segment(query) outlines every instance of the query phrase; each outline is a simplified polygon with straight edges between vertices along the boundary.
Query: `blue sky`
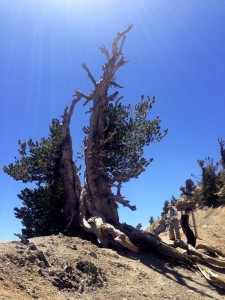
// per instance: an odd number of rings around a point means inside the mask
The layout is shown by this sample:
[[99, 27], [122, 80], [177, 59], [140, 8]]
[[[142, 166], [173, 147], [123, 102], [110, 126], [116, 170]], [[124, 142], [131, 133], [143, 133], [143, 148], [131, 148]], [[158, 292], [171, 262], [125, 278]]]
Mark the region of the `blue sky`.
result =
[[[117, 73], [117, 82], [125, 87], [121, 92], [125, 102], [135, 103], [141, 94], [156, 96], [156, 103], [151, 114], [152, 117], [159, 115], [162, 121], [162, 128], [169, 128], [168, 135], [160, 142], [149, 147], [146, 151], [146, 156], [155, 159], [144, 174], [124, 186], [123, 193], [138, 208], [135, 213], [126, 208], [119, 208], [120, 220], [136, 226], [139, 222], [146, 226], [150, 216], [156, 217], [160, 215], [164, 200], [170, 200], [171, 196], [179, 197], [179, 188], [191, 174], [200, 175], [200, 170], [196, 161], [211, 155], [217, 162], [220, 158], [217, 137], [225, 137], [224, 125], [225, 106], [225, 2], [221, 0], [104, 0], [47, 0], [43, 1], [33, 0], [0, 0], [0, 84], [1, 106], [0, 133], [1, 146], [0, 169], [1, 194], [0, 211], [0, 240], [8, 240], [15, 239], [14, 233], [20, 232], [21, 222], [14, 217], [13, 208], [22, 205], [16, 195], [27, 185], [15, 181], [2, 171], [2, 166], [11, 163], [17, 155], [18, 146], [17, 141], [30, 139], [37, 140], [48, 134], [48, 129], [53, 117], [59, 118], [66, 105], [70, 105], [74, 90], [78, 88], [88, 95], [92, 87], [81, 65], [85, 62], [97, 80], [101, 74], [101, 66], [105, 61], [98, 48], [103, 45], [110, 49], [112, 40], [117, 32], [125, 29], [130, 22], [135, 25], [127, 37], [123, 53], [130, 62]], [[74, 152], [79, 151], [82, 141], [82, 127], [88, 119], [81, 102], [76, 107], [71, 125], [74, 147]]]

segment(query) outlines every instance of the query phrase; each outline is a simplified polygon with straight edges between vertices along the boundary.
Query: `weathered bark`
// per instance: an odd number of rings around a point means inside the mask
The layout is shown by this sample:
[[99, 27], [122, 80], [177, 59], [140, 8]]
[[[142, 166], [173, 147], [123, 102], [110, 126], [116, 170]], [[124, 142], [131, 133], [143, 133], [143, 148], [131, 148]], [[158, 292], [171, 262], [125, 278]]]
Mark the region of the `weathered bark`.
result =
[[197, 265], [198, 268], [203, 276], [207, 279], [209, 283], [218, 287], [225, 290], [225, 276], [217, 273], [199, 265]]
[[76, 218], [79, 212], [79, 201], [81, 190], [81, 186], [79, 177], [76, 166], [73, 160], [72, 145], [72, 141], [70, 133], [70, 127], [69, 127], [75, 104], [79, 100], [78, 96], [72, 103], [69, 112], [67, 106], [64, 111], [62, 125], [62, 130], [63, 138], [61, 146], [61, 156], [59, 168], [59, 172], [64, 188], [66, 192], [66, 198], [64, 206], [64, 213], [67, 224], [67, 227], [76, 226], [80, 224], [76, 222], [78, 218]]
[[200, 249], [200, 250], [202, 249], [207, 251], [208, 253], [213, 255], [218, 258], [222, 260], [225, 260], [225, 254], [219, 250], [212, 246], [205, 244], [198, 244], [196, 247], [196, 249]]
[[210, 256], [203, 253], [202, 253], [196, 249], [189, 245], [188, 246], [189, 252], [190, 250], [192, 254], [200, 258], [201, 262], [206, 263], [210, 265], [215, 266], [221, 268], [225, 268], [225, 258], [221, 257], [219, 258], [215, 258]]
[[[74, 227], [77, 222], [88, 232], [94, 233], [105, 246], [109, 243], [109, 236], [117, 242], [136, 252], [139, 250], [128, 240], [130, 239], [112, 225], [112, 223], [119, 224], [119, 220], [116, 202], [119, 202], [131, 209], [135, 209], [135, 206], [131, 206], [128, 201], [125, 201], [121, 195], [113, 195], [111, 190], [112, 184], [107, 174], [107, 168], [105, 160], [106, 156], [105, 151], [105, 143], [111, 139], [114, 133], [109, 136], [105, 134], [107, 127], [106, 119], [104, 111], [107, 109], [108, 101], [114, 100], [117, 96], [118, 92], [108, 96], [108, 90], [111, 86], [120, 87], [114, 80], [115, 73], [118, 68], [125, 64], [125, 60], [121, 54], [126, 34], [133, 27], [129, 25], [126, 31], [117, 34], [112, 46], [112, 56], [111, 58], [107, 50], [102, 48], [101, 50], [107, 58], [107, 62], [104, 67], [104, 72], [101, 80], [98, 83], [85, 64], [82, 65], [94, 85], [94, 90], [88, 97], [78, 90], [68, 112], [68, 107], [64, 111], [62, 124], [63, 140], [61, 147], [62, 152], [59, 171], [66, 193], [66, 198], [64, 210], [68, 222], [67, 227]], [[77, 170], [72, 158], [72, 143], [69, 127], [75, 104], [82, 98], [86, 100], [84, 104], [85, 105], [92, 100], [93, 105], [90, 118], [89, 133], [86, 141], [85, 156], [85, 164], [86, 168], [85, 175], [85, 183], [82, 190]], [[121, 39], [121, 45], [118, 44]]]
[[[122, 87], [115, 82], [115, 73], [117, 69], [126, 63], [126, 62], [121, 54], [126, 34], [133, 26], [129, 26], [124, 32], [117, 34], [112, 46], [112, 57], [105, 48], [101, 48], [102, 53], [106, 56], [107, 60], [101, 80], [97, 82], [86, 65], [82, 65], [94, 85], [94, 91], [88, 96], [82, 95], [86, 100], [84, 106], [91, 100], [93, 104], [91, 111], [89, 130], [88, 136], [86, 141], [85, 156], [85, 164], [86, 168], [85, 175], [85, 184], [82, 191], [80, 199], [80, 221], [86, 231], [95, 233], [100, 241], [107, 246], [109, 242], [109, 237], [129, 248], [137, 252], [137, 248], [119, 230], [114, 228], [113, 224], [119, 224], [118, 210], [117, 201], [133, 210], [135, 206], [129, 205], [129, 202], [124, 200], [121, 195], [113, 195], [111, 188], [112, 184], [107, 174], [105, 145], [112, 137], [116, 133], [111, 133], [111, 135], [106, 136], [107, 123], [105, 113], [109, 102], [117, 98], [118, 92], [108, 95], [108, 91], [111, 86]], [[117, 44], [121, 41], [120, 45]]]
[[[89, 100], [92, 99], [93, 103], [92, 111], [90, 119], [90, 124], [85, 153], [86, 177], [87, 186], [86, 193], [87, 201], [91, 201], [94, 205], [94, 209], [95, 213], [107, 221], [117, 223], [119, 220], [115, 198], [111, 190], [110, 180], [108, 177], [107, 172], [105, 148], [105, 143], [111, 138], [105, 134], [107, 127], [105, 112], [108, 105], [108, 101], [112, 101], [117, 96], [117, 92], [111, 95], [108, 95], [108, 91], [111, 86], [118, 86], [114, 81], [115, 72], [120, 67], [125, 64], [125, 60], [121, 54], [126, 34], [133, 27], [129, 25], [128, 29], [121, 33], [118, 33], [112, 45], [112, 57], [110, 57], [109, 53], [106, 49], [102, 48], [101, 51], [107, 57], [107, 62], [104, 66], [103, 76], [99, 82], [96, 81], [86, 65], [83, 66], [92, 82], [95, 88], [94, 92], [89, 96]], [[118, 43], [122, 39], [120, 46]], [[93, 214], [90, 210], [89, 214]]]
[[[225, 257], [221, 255], [216, 257], [209, 256], [211, 255], [215, 255], [216, 251], [215, 248], [212, 247], [208, 245], [204, 245], [202, 244], [197, 247], [200, 249], [208, 250], [207, 251], [208, 253], [207, 254], [200, 252], [200, 251], [189, 244], [187, 244], [182, 241], [176, 241], [174, 246], [176, 247], [180, 247], [181, 248], [189, 251], [192, 256], [192, 260], [194, 260], [196, 261], [197, 262], [213, 266], [223, 269], [225, 268]], [[198, 258], [195, 260], [195, 257]]]

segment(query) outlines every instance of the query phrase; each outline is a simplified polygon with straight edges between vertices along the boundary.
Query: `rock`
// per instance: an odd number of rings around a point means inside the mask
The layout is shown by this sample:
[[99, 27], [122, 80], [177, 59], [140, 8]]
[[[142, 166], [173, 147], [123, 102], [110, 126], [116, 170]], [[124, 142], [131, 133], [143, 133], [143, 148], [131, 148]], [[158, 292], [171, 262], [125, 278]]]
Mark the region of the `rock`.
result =
[[17, 250], [18, 255], [19, 254], [23, 254], [24, 252], [24, 250]]
[[57, 272], [60, 272], [60, 270], [54, 269], [50, 270], [48, 270], [49, 277], [50, 276], [55, 276]]
[[38, 274], [44, 277], [46, 277], [46, 274], [44, 273], [42, 268], [39, 268], [37, 272], [38, 272]]
[[46, 264], [42, 261], [39, 261], [37, 264], [40, 268], [45, 269], [46, 268]]
[[207, 226], [206, 224], [201, 227], [203, 228], [208, 228], [208, 224]]
[[96, 252], [92, 251], [91, 252], [90, 250], [89, 255], [97, 259], [97, 255]]
[[46, 277], [48, 275], [48, 271], [47, 273], [44, 269], [40, 268], [41, 269], [37, 269], [39, 270], [37, 271], [39, 275], [44, 276], [42, 277]]
[[84, 289], [84, 285], [82, 284], [81, 283], [78, 289], [78, 291], [79, 293], [83, 293]]
[[30, 244], [27, 249], [32, 250], [37, 250], [37, 248], [35, 244], [34, 243], [30, 243]]
[[26, 259], [31, 263], [34, 263], [37, 257], [33, 254], [28, 255], [30, 254], [26, 255]]
[[38, 258], [45, 263], [47, 267], [50, 267], [50, 265], [47, 260], [43, 252], [39, 250], [37, 250], [37, 254], [36, 252]]
[[144, 297], [147, 297], [147, 294], [144, 290], [142, 294]]
[[77, 250], [77, 246], [75, 244], [73, 245], [67, 247], [74, 250]]
[[68, 273], [72, 273], [73, 269], [71, 265], [67, 264], [66, 264], [63, 269], [64, 271]]

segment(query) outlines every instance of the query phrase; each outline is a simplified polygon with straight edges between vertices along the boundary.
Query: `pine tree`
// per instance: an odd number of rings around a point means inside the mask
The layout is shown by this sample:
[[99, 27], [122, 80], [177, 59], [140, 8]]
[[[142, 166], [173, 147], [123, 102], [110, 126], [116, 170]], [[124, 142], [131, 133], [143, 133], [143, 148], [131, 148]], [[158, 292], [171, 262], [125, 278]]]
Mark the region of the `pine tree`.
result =
[[154, 223], [155, 221], [153, 216], [151, 216], [149, 220], [150, 225]]
[[[36, 183], [36, 189], [22, 191], [20, 197], [26, 208], [16, 209], [16, 216], [22, 219], [27, 235], [45, 234], [59, 230], [63, 223], [60, 214], [64, 213], [64, 226], [74, 231], [79, 228], [97, 237], [102, 244], [106, 247], [115, 242], [121, 244], [131, 250], [137, 252], [137, 248], [131, 240], [136, 241], [137, 237], [135, 229], [120, 223], [117, 202], [133, 210], [137, 209], [135, 205], [131, 205], [121, 194], [122, 184], [133, 178], [137, 178], [142, 173], [153, 159], [144, 157], [144, 148], [152, 143], [160, 141], [166, 135], [167, 130], [161, 131], [159, 116], [150, 121], [149, 114], [156, 99], [142, 96], [140, 101], [132, 109], [130, 105], [123, 105], [118, 91], [114, 92], [111, 90], [123, 88], [115, 80], [117, 70], [127, 63], [122, 54], [126, 35], [131, 29], [133, 25], [129, 25], [125, 31], [118, 33], [112, 44], [112, 54], [105, 47], [100, 50], [106, 58], [106, 62], [103, 67], [103, 73], [100, 80], [96, 80], [86, 65], [82, 65], [94, 87], [89, 96], [76, 89], [70, 108], [66, 107], [62, 116], [62, 124], [54, 120], [51, 128], [51, 132], [48, 139], [43, 138], [40, 142], [33, 142], [31, 138], [27, 143], [20, 143], [20, 159], [16, 158], [15, 163], [5, 167], [4, 171], [17, 180]], [[84, 154], [85, 169], [84, 174], [84, 186], [81, 185], [77, 168], [73, 160], [72, 139], [70, 131], [70, 124], [75, 106], [81, 99], [85, 99], [84, 106], [91, 102], [89, 126], [84, 128], [85, 135]], [[56, 218], [49, 224], [51, 209], [56, 210]], [[41, 234], [41, 227], [46, 226], [51, 227]], [[113, 193], [112, 187], [117, 188], [116, 194]], [[59, 223], [53, 224], [56, 219], [60, 219]], [[28, 219], [31, 212], [32, 220]], [[59, 191], [60, 197], [55, 196]], [[27, 146], [30, 150], [27, 155]]]
[[218, 200], [218, 197], [217, 192], [218, 194], [217, 176], [216, 171], [218, 170], [219, 164], [220, 163], [214, 163], [214, 162], [213, 158], [208, 157], [204, 160], [198, 160], [198, 163], [202, 170], [202, 179], [200, 184], [201, 186], [201, 196], [200, 203], [209, 206], [217, 204]]
[[185, 186], [181, 186], [180, 188], [181, 194], [181, 196], [186, 196], [187, 200], [191, 200], [193, 194], [194, 188], [195, 190], [195, 185], [192, 179], [187, 179], [185, 182]]
[[21, 232], [27, 237], [53, 234], [65, 229], [65, 225], [63, 213], [66, 195], [60, 177], [58, 170], [61, 154], [61, 150], [60, 146], [62, 139], [61, 127], [57, 119], [53, 119], [50, 129], [49, 137], [47, 139], [42, 138], [40, 142], [35, 142], [31, 139], [27, 142], [23, 142], [19, 141], [19, 151], [20, 158], [15, 158], [15, 163], [4, 167], [4, 171], [16, 180], [19, 180], [25, 183], [31, 182], [35, 184], [35, 189], [25, 188], [18, 196], [21, 200], [23, 204], [23, 207], [14, 209], [16, 217], [20, 219], [24, 227]]

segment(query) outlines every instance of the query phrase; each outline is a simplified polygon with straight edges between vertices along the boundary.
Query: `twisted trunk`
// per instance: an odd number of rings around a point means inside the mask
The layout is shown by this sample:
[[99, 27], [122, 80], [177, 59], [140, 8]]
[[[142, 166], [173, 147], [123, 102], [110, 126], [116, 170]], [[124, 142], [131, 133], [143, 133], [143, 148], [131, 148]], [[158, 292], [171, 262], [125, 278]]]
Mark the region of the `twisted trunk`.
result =
[[65, 219], [67, 223], [67, 227], [78, 227], [79, 225], [78, 218], [77, 218], [79, 211], [79, 202], [81, 190], [81, 186], [79, 177], [76, 166], [73, 160], [72, 143], [70, 132], [70, 126], [69, 128], [71, 118], [74, 108], [76, 101], [74, 100], [71, 105], [69, 112], [67, 106], [62, 117], [63, 118], [62, 127], [63, 140], [61, 146], [61, 157], [59, 167], [59, 172], [64, 188], [66, 192], [66, 199], [64, 207], [64, 213]]

